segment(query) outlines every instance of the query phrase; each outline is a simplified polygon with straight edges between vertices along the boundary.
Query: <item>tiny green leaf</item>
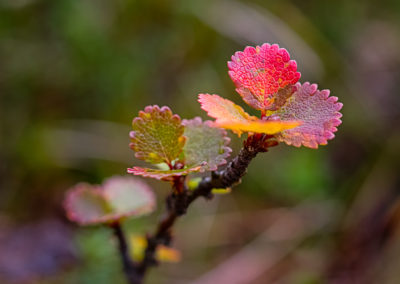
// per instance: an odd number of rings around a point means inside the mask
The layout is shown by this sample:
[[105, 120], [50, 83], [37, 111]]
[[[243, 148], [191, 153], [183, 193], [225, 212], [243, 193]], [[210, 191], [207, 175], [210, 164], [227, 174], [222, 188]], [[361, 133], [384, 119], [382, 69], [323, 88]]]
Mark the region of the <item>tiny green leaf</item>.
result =
[[164, 106], [160, 109], [157, 105], [153, 106], [147, 106], [144, 111], [140, 111], [138, 117], [134, 118], [132, 125], [133, 129], [130, 134], [131, 142], [130, 147], [136, 152], [135, 155], [138, 158], [154, 164], [165, 162], [170, 165], [173, 161], [177, 159], [181, 153], [185, 142], [185, 137], [183, 137], [184, 128], [178, 115], [174, 115], [169, 108]]
[[195, 190], [199, 185], [202, 180], [202, 178], [200, 177], [194, 177], [196, 178], [191, 178], [187, 183], [188, 189], [191, 190]]
[[191, 120], [182, 120], [185, 127], [184, 135], [188, 139], [184, 147], [185, 164], [189, 166], [203, 164], [202, 171], [207, 170], [212, 171], [217, 169], [217, 167], [226, 163], [226, 158], [228, 158], [232, 150], [227, 146], [231, 140], [226, 135], [226, 131], [220, 128], [212, 127], [212, 121], [207, 121], [203, 122], [199, 116]]
[[228, 188], [213, 188], [211, 192], [213, 193], [211, 194], [221, 195], [228, 194], [232, 192], [232, 190], [229, 186]]

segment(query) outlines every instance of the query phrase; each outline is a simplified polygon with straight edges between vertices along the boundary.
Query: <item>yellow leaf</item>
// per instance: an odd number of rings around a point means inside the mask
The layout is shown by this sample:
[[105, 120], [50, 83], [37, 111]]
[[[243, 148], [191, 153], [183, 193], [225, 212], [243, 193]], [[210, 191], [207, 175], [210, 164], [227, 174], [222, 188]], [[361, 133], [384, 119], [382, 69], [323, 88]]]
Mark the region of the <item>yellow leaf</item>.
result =
[[285, 130], [294, 128], [302, 124], [300, 121], [273, 121], [253, 120], [249, 120], [245, 122], [239, 121], [221, 121], [216, 123], [217, 126], [228, 129], [232, 130], [240, 136], [240, 132], [249, 132], [269, 134], [275, 134]]
[[163, 245], [161, 245], [157, 248], [156, 255], [156, 259], [162, 262], [179, 262], [181, 259], [181, 255], [180, 251], [177, 250]]
[[279, 121], [273, 120], [265, 121], [249, 115], [242, 108], [231, 101], [223, 98], [217, 95], [203, 94], [199, 94], [199, 101], [203, 110], [207, 111], [208, 115], [216, 119], [215, 125], [222, 128], [230, 129], [239, 136], [244, 132], [249, 132], [269, 134], [275, 134], [285, 130], [294, 128], [302, 124], [300, 121]]
[[[144, 257], [145, 252], [147, 245], [147, 239], [142, 236], [133, 235], [130, 239], [130, 253], [134, 261], [142, 261]], [[159, 245], [156, 250], [156, 254], [155, 256], [158, 261], [165, 262], [179, 262], [181, 259], [181, 254], [178, 250], [168, 247], [164, 245]]]

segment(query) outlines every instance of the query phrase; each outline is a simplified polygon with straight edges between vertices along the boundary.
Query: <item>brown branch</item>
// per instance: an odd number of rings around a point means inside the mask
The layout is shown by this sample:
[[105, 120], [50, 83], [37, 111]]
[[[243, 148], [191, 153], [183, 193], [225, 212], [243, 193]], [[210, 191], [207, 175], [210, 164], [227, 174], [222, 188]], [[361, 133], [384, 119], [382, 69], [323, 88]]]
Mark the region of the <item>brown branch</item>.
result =
[[[239, 183], [246, 172], [248, 166], [252, 160], [258, 153], [267, 151], [267, 148], [278, 144], [273, 140], [270, 140], [271, 136], [256, 134], [248, 137], [239, 153], [228, 165], [225, 170], [218, 172], [212, 172], [211, 177], [204, 177], [195, 190], [190, 193], [186, 187], [185, 182], [185, 177], [175, 177], [173, 181], [173, 192], [166, 198], [167, 212], [160, 221], [154, 234], [147, 237], [147, 247], [145, 251], [144, 259], [138, 264], [129, 264], [123, 255], [123, 249], [121, 249], [123, 243], [120, 237], [120, 249], [124, 265], [124, 269], [129, 281], [133, 281], [129, 277], [135, 278], [133, 279], [140, 282], [129, 282], [136, 284], [142, 283], [148, 268], [159, 264], [155, 258], [156, 249], [158, 245], [170, 245], [172, 238], [172, 228], [178, 217], [184, 215], [192, 202], [202, 196], [208, 199], [212, 199], [212, 188], [227, 188]], [[131, 276], [131, 269], [136, 270]]]
[[116, 222], [110, 225], [113, 230], [115, 235], [118, 240], [119, 250], [121, 258], [123, 265], [124, 272], [128, 281], [129, 284], [138, 284], [142, 283], [142, 279], [143, 277], [138, 272], [137, 266], [132, 260], [129, 254], [129, 248], [124, 234], [120, 222]]
[[268, 147], [278, 145], [268, 140], [271, 136], [259, 135], [257, 134], [250, 137], [243, 143], [243, 147], [238, 154], [229, 164], [226, 169], [221, 172], [212, 172], [212, 176], [203, 178], [198, 186], [188, 198], [188, 206], [199, 197], [202, 196], [208, 199], [212, 199], [212, 194], [211, 192], [213, 188], [227, 188], [239, 183], [241, 179], [245, 174], [249, 165], [253, 158], [260, 152], [266, 152]]

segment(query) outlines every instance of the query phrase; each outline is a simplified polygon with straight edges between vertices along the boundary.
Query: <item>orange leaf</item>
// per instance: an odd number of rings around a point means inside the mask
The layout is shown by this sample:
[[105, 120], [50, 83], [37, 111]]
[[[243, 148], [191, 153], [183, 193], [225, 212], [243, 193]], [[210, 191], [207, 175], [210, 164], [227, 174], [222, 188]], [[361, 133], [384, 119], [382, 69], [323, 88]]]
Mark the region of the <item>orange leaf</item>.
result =
[[[237, 105], [231, 101], [223, 98], [215, 94], [214, 95], [206, 94], [199, 94], [199, 101], [202, 109], [206, 111], [209, 116], [215, 118], [216, 120], [215, 122], [219, 124], [225, 124], [229, 125], [231, 123], [247, 123], [251, 119], [257, 119], [251, 116], [243, 110], [243, 108]], [[242, 132], [238, 129], [234, 129], [227, 127], [227, 128], [232, 130], [240, 136]]]
[[219, 127], [229, 129], [240, 136], [244, 132], [253, 132], [257, 133], [274, 134], [298, 126], [302, 123], [298, 121], [289, 121], [269, 120], [265, 121], [249, 115], [242, 108], [231, 101], [223, 98], [217, 95], [201, 94], [199, 96], [199, 101], [203, 110], [207, 111], [208, 115], [216, 119], [215, 125]]
[[229, 100], [221, 97], [215, 94], [214, 95], [206, 94], [199, 94], [199, 101], [201, 105], [201, 108], [207, 112], [209, 116], [214, 118], [218, 121], [241, 121], [246, 122], [251, 116], [243, 110], [243, 108]]

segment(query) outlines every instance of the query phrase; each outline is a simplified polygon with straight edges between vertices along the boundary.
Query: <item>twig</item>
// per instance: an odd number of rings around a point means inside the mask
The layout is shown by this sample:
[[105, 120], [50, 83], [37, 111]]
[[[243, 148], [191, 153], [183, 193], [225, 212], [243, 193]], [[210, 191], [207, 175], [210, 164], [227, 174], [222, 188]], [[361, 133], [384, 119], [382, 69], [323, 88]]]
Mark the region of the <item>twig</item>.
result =
[[129, 283], [130, 284], [138, 284], [142, 283], [142, 275], [139, 274], [138, 271], [136, 264], [133, 262], [129, 254], [129, 250], [127, 242], [121, 226], [119, 222], [114, 223], [110, 225], [113, 228], [115, 236], [117, 237], [119, 246], [119, 250], [121, 258], [123, 265], [124, 272]]
[[212, 199], [212, 188], [227, 188], [239, 183], [246, 172], [248, 166], [252, 160], [260, 152], [266, 152], [268, 147], [277, 145], [276, 141], [270, 140], [271, 136], [256, 134], [248, 137], [239, 153], [229, 164], [226, 169], [220, 172], [214, 171], [210, 177], [204, 177], [195, 190], [189, 193], [185, 183], [185, 177], [176, 177], [173, 181], [173, 192], [166, 198], [167, 212], [160, 221], [154, 234], [147, 237], [147, 247], [145, 251], [144, 258], [140, 263], [134, 264], [126, 253], [127, 249], [126, 242], [121, 233], [120, 226], [114, 227], [117, 236], [120, 241], [120, 250], [124, 266], [125, 273], [131, 284], [141, 284], [149, 267], [157, 265], [158, 263], [155, 257], [157, 246], [161, 244], [166, 245], [170, 245], [172, 238], [172, 228], [178, 217], [184, 215], [192, 202], [202, 196], [208, 199]]
[[[210, 199], [212, 198], [211, 192], [213, 188], [225, 188], [230, 187], [240, 182], [241, 178], [245, 175], [248, 166], [252, 160], [258, 153], [267, 151], [265, 142], [270, 136], [264, 136], [252, 135], [244, 143], [243, 147], [238, 154], [229, 164], [226, 169], [221, 172], [212, 172], [212, 176], [203, 178], [198, 186], [188, 198], [188, 205], [201, 196]], [[270, 147], [276, 145], [272, 143], [266, 146]]]

